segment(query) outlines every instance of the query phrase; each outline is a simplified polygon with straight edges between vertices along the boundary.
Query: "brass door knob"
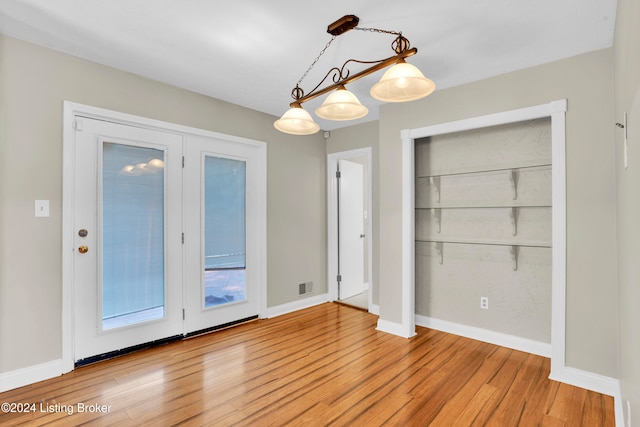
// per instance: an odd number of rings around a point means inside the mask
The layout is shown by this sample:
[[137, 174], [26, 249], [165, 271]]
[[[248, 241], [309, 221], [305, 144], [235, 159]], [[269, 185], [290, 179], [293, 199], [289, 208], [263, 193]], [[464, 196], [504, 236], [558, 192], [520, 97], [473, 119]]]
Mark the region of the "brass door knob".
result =
[[83, 254], [88, 252], [89, 248], [87, 246], [83, 245], [78, 247], [78, 252]]

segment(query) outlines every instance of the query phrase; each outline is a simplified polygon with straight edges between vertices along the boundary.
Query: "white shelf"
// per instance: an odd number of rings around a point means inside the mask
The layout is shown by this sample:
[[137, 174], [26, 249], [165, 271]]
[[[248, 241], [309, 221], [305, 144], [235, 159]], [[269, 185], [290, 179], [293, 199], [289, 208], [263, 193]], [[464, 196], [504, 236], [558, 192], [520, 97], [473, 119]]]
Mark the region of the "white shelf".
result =
[[520, 203], [512, 201], [496, 202], [492, 205], [487, 205], [486, 202], [481, 201], [477, 202], [463, 201], [455, 202], [448, 202], [436, 205], [415, 207], [416, 210], [433, 209], [494, 209], [517, 208], [551, 208], [551, 205], [530, 203]]
[[536, 207], [551, 206], [551, 196], [544, 190], [550, 183], [551, 166], [546, 165], [527, 168], [511, 168], [481, 172], [477, 171], [452, 175], [444, 175], [420, 177], [416, 178], [416, 207], [421, 208], [449, 208]]
[[448, 239], [444, 239], [416, 240], [416, 243], [431, 243], [437, 254], [439, 263], [444, 265], [444, 253], [445, 251], [444, 244], [464, 244], [479, 245], [498, 246], [507, 248], [512, 264], [513, 271], [518, 271], [518, 262], [520, 247], [552, 248], [550, 242], [529, 241], [517, 242], [511, 242], [482, 240]]
[[473, 168], [445, 169], [430, 171], [426, 174], [417, 176], [418, 179], [425, 178], [450, 176], [465, 175], [472, 175], [476, 174], [480, 175], [490, 173], [495, 173], [508, 171], [525, 169], [529, 171], [538, 170], [546, 170], [551, 169], [551, 163], [545, 159], [546, 160], [537, 160], [517, 163], [517, 164], [509, 163], [511, 164], [498, 167], [492, 167], [484, 169]]
[[415, 242], [428, 243], [439, 243], [462, 244], [482, 245], [503, 246], [516, 246], [533, 247], [550, 248], [552, 247], [551, 242], [543, 241], [505, 241], [482, 239], [472, 239], [450, 238], [440, 236], [427, 239], [416, 239]]

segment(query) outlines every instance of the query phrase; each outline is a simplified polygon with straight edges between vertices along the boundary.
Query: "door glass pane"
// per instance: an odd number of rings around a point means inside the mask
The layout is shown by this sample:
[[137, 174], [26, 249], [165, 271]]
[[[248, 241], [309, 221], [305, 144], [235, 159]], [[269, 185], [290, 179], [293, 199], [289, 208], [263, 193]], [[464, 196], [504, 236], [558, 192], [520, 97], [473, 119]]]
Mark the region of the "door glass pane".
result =
[[204, 306], [208, 307], [246, 300], [245, 274], [246, 266], [245, 212], [246, 208], [246, 165], [245, 161], [206, 156], [205, 161], [205, 208], [204, 232], [205, 236], [204, 274]]
[[165, 288], [164, 259], [164, 152], [160, 150], [112, 143], [103, 143], [102, 200], [102, 324], [104, 330], [164, 317], [164, 292]]

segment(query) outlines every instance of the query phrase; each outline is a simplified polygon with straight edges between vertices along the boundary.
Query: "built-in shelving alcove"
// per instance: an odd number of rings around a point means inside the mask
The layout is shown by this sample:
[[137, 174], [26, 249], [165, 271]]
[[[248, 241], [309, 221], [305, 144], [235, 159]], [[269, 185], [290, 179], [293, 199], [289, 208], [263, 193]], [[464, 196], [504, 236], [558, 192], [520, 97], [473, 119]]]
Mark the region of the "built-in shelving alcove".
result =
[[[542, 343], [551, 343], [552, 279], [552, 140], [551, 118], [544, 117], [524, 121], [443, 134], [416, 139], [414, 148], [415, 170], [415, 304], [417, 315], [484, 329]], [[489, 309], [480, 308], [480, 297], [488, 297]]]

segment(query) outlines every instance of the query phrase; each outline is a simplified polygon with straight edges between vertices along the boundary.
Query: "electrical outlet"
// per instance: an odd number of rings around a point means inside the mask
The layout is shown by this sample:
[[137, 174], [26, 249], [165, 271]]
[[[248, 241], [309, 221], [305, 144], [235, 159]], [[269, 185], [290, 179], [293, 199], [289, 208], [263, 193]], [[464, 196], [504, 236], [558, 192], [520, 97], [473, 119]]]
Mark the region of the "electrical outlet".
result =
[[483, 309], [488, 309], [489, 307], [489, 302], [488, 297], [481, 297], [480, 300], [480, 308]]

